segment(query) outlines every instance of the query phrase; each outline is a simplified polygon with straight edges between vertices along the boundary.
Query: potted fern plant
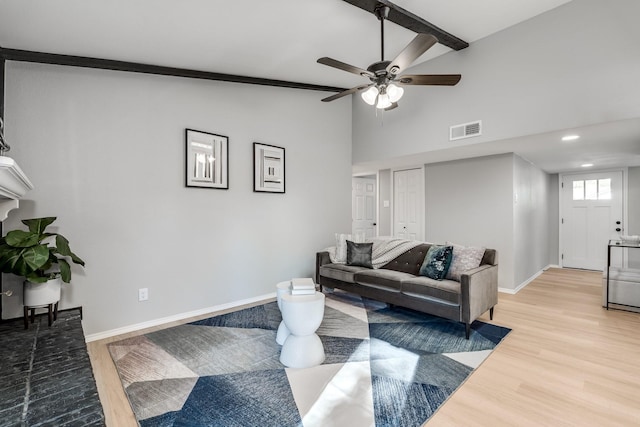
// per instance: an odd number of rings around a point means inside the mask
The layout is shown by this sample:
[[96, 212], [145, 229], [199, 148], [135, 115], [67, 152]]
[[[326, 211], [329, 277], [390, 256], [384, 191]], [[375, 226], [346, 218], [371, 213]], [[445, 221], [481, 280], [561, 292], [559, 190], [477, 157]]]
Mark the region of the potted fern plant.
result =
[[56, 217], [40, 218], [21, 220], [28, 227], [28, 231], [20, 230], [12, 230], [0, 239], [0, 272], [24, 277], [24, 307], [37, 307], [55, 303], [60, 300], [61, 280], [68, 284], [71, 279], [71, 269], [70, 262], [84, 266], [85, 262], [71, 251], [68, 240], [60, 234], [46, 231], [47, 227], [55, 221]]

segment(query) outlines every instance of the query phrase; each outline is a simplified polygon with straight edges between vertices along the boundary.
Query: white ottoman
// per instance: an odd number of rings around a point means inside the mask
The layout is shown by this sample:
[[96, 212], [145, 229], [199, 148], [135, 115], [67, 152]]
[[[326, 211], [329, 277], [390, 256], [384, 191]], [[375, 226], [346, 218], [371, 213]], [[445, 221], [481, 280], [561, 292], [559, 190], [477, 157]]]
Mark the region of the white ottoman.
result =
[[324, 348], [321, 341], [316, 332], [323, 320], [325, 297], [324, 293], [316, 292], [312, 295], [297, 295], [283, 294], [281, 298], [281, 310], [284, 322], [290, 333], [283, 345], [280, 358], [281, 363], [290, 368], [307, 368], [321, 364], [325, 358]]
[[[291, 285], [290, 281], [285, 281], [277, 284], [277, 303], [278, 307], [282, 312], [282, 295], [291, 293]], [[290, 333], [285, 324], [284, 320], [282, 320], [279, 325], [277, 332], [276, 339], [277, 344], [283, 345], [286, 339]]]

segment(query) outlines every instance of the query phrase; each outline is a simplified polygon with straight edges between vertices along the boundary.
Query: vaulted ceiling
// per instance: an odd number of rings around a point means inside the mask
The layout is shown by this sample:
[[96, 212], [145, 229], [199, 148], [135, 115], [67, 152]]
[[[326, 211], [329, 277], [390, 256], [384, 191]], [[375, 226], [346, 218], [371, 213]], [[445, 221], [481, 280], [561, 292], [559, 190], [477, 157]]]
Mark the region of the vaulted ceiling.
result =
[[[29, 0], [1, 0], [0, 5], [0, 47], [58, 54], [84, 56], [213, 72], [348, 88], [364, 83], [361, 77], [324, 66], [315, 62], [319, 57], [328, 56], [363, 68], [380, 59], [380, 27], [374, 15], [343, 0], [275, 0], [267, 1], [245, 0], [224, 1], [220, 0]], [[472, 50], [474, 42], [562, 5], [571, 0], [394, 0], [395, 4], [469, 43]], [[564, 159], [559, 157], [556, 144], [545, 149], [543, 141], [551, 140], [550, 134], [537, 137], [537, 150], [526, 149], [535, 140], [509, 142], [515, 147], [522, 146], [522, 154], [549, 172], [576, 169], [575, 152], [566, 151]], [[385, 49], [390, 60], [414, 38], [415, 32], [389, 21], [385, 27]], [[614, 127], [609, 130], [621, 129], [621, 158], [608, 158], [608, 166], [628, 161], [628, 152], [638, 141], [638, 123], [631, 122], [622, 127]], [[442, 154], [443, 160], [475, 154], [490, 154], [504, 149], [504, 142], [474, 148], [477, 152], [458, 153], [454, 150]], [[417, 60], [416, 64], [449, 52], [451, 48], [438, 44]], [[592, 127], [582, 131], [603, 132]], [[327, 94], [318, 93], [319, 100]]]
[[[319, 57], [329, 56], [364, 68], [379, 59], [379, 25], [375, 16], [342, 0], [275, 0], [267, 1], [245, 0], [224, 1], [220, 0], [59, 0], [54, 2], [46, 0], [3, 0], [0, 4], [0, 47], [117, 60], [341, 87], [350, 87], [362, 81], [356, 76], [330, 69], [315, 62]], [[395, 0], [396, 4], [470, 43], [567, 2], [563, 0], [514, 1], [510, 0]], [[389, 22], [385, 27], [386, 49], [393, 57], [415, 36], [414, 32]], [[439, 44], [417, 61], [424, 61], [451, 50]]]

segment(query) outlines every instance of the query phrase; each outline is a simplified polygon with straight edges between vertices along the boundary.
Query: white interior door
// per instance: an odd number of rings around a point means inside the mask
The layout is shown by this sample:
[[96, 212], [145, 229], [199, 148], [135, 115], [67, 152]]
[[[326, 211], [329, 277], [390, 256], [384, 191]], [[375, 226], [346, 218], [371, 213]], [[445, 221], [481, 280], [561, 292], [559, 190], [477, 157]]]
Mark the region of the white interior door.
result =
[[377, 236], [376, 227], [376, 202], [377, 198], [376, 183], [376, 179], [366, 178], [360, 178], [354, 177], [352, 180], [352, 233], [354, 236], [358, 235], [368, 239]]
[[[607, 244], [609, 239], [617, 239], [624, 226], [623, 217], [623, 192], [622, 171], [613, 171], [571, 175], [564, 175], [562, 179], [562, 194], [563, 206], [561, 222], [562, 256], [562, 266], [566, 267], [596, 270], [602, 270], [606, 268], [607, 256]], [[611, 265], [616, 266], [622, 266], [622, 251], [612, 251]]]
[[422, 173], [422, 169], [410, 169], [406, 170], [394, 171], [393, 176], [393, 234], [395, 237], [413, 240], [422, 240], [422, 212], [423, 206], [422, 202], [423, 198]]

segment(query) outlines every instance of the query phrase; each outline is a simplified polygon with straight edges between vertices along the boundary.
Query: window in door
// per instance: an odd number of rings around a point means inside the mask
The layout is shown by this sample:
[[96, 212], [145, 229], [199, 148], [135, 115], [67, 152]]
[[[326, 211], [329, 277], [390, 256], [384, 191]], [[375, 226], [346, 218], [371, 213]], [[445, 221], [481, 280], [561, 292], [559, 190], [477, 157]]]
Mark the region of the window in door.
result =
[[573, 180], [573, 201], [582, 200], [611, 200], [611, 178], [606, 178], [603, 179]]

